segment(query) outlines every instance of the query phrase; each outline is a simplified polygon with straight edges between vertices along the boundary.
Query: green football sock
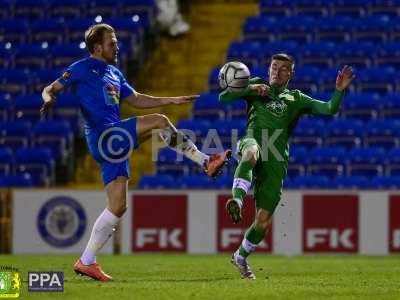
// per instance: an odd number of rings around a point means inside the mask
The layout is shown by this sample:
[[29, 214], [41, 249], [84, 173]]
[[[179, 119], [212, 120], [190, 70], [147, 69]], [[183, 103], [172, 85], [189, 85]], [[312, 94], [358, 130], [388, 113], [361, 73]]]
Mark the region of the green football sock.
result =
[[252, 181], [252, 170], [254, 166], [252, 165], [250, 161], [243, 160], [242, 159], [236, 169], [234, 176], [234, 181], [232, 191], [233, 198], [243, 200], [243, 199], [247, 193]]
[[239, 254], [243, 257], [245, 258], [249, 256], [251, 252], [253, 252], [258, 244], [262, 241], [265, 235], [265, 233], [258, 231], [253, 224], [247, 231], [243, 240], [243, 241], [240, 246], [239, 250]]

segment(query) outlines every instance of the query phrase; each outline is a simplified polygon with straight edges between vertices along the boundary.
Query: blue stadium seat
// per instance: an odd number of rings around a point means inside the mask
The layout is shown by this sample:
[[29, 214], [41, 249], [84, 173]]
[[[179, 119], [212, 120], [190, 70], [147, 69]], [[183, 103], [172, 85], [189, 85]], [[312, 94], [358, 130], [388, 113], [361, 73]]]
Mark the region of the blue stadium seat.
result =
[[297, 125], [294, 129], [292, 136], [292, 140], [293, 144], [301, 146], [312, 147], [322, 145], [325, 129], [325, 124], [323, 120], [312, 118], [308, 119], [304, 118], [299, 121]]
[[42, 121], [37, 123], [36, 123], [32, 130], [33, 145], [37, 147], [46, 147], [52, 150], [52, 155], [56, 161], [61, 161], [61, 163], [65, 164], [73, 149], [73, 138], [72, 131], [68, 123], [64, 121]]
[[97, 0], [93, 1], [89, 1], [89, 4], [86, 10], [86, 15], [89, 16], [94, 16], [94, 17], [98, 15], [102, 16], [104, 18], [108, 18], [117, 15], [118, 11], [118, 5], [112, 0]]
[[29, 188], [34, 186], [34, 180], [33, 180], [31, 175], [27, 173], [19, 175], [0, 176], [0, 187], [5, 188]]
[[375, 119], [378, 117], [379, 111], [379, 98], [377, 94], [365, 93], [358, 94], [351, 94], [347, 95], [342, 105], [341, 116], [348, 118], [355, 118], [364, 120]]
[[367, 123], [365, 130], [364, 145], [369, 146], [382, 147], [388, 149], [400, 145], [400, 120], [384, 119], [386, 120], [373, 120]]
[[2, 20], [7, 18], [12, 15], [13, 3], [13, 1], [9, 0], [0, 0], [0, 16]]
[[386, 15], [392, 17], [394, 17], [399, 16], [400, 8], [400, 1], [396, 0], [385, 1], [377, 0], [372, 0], [374, 1], [369, 1], [368, 10], [368, 14], [371, 15], [378, 15], [378, 16], [382, 15]]
[[0, 52], [0, 68], [4, 68], [5, 69], [14, 67], [14, 52], [11, 46], [12, 45], [1, 45]]
[[59, 95], [55, 104], [53, 107], [51, 114], [53, 119], [57, 120], [66, 121], [69, 123], [71, 128], [75, 134], [81, 134], [82, 127], [80, 125], [81, 122], [80, 117], [79, 103], [78, 100], [74, 94], [67, 93], [63, 93]]
[[273, 41], [273, 29], [277, 23], [277, 19], [273, 17], [269, 16], [249, 16], [246, 20], [242, 28], [243, 35], [245, 41], [250, 40], [256, 40]]
[[[70, 43], [79, 43], [84, 41], [84, 34], [87, 29], [92, 25], [96, 24], [95, 19], [93, 18], [80, 18], [78, 19], [74, 19], [70, 20], [66, 23], [67, 33], [68, 38]], [[75, 0], [70, 0], [73, 1]]]
[[372, 187], [376, 189], [387, 189], [398, 190], [400, 187], [400, 176], [377, 176], [373, 178], [371, 182]]
[[193, 175], [189, 176], [184, 176], [179, 178], [180, 183], [180, 187], [184, 189], [211, 189], [216, 188], [216, 181], [213, 179], [207, 176], [203, 175]]
[[329, 13], [329, 8], [326, 4], [326, 1], [322, 0], [298, 0], [294, 2], [295, 6], [294, 8], [296, 15], [304, 15], [316, 17], [326, 17]]
[[352, 26], [354, 21], [353, 18], [344, 16], [345, 17], [341, 17], [331, 17], [321, 18], [318, 24], [315, 25], [316, 31], [316, 40], [321, 41], [326, 41], [341, 42], [350, 40], [351, 36], [349, 30]]
[[37, 43], [46, 42], [50, 44], [61, 43], [66, 34], [65, 22], [55, 19], [47, 19], [43, 20], [38, 20], [34, 22], [30, 25], [31, 29], [31, 38], [33, 43]]
[[393, 66], [399, 69], [400, 65], [400, 42], [389, 42], [391, 43], [386, 43], [382, 44], [378, 52], [378, 54], [375, 58], [374, 61], [376, 66], [383, 67]]
[[323, 68], [330, 67], [333, 65], [333, 58], [336, 54], [337, 49], [337, 45], [332, 42], [316, 42], [312, 43], [308, 43], [304, 44], [301, 53], [299, 53], [299, 63], [302, 65], [311, 65]]
[[24, 19], [20, 19], [14, 18], [15, 19], [0, 20], [0, 35], [2, 38], [4, 43], [10, 42], [12, 44], [25, 43], [29, 42], [29, 28], [28, 22]]
[[379, 175], [383, 175], [383, 167], [386, 153], [384, 149], [380, 148], [371, 147], [369, 148], [356, 148], [349, 151], [346, 160], [347, 168], [347, 175], [351, 176], [354, 175], [358, 175], [365, 176], [369, 178]]
[[335, 182], [335, 186], [339, 189], [366, 189], [370, 188], [371, 184], [368, 178], [364, 176], [341, 176], [334, 179]]
[[193, 165], [193, 163], [187, 159], [181, 154], [169, 148], [166, 148], [159, 150], [157, 164], [157, 174], [166, 175], [171, 175], [175, 177], [189, 175], [189, 170]]
[[233, 101], [228, 104], [225, 104], [227, 111], [226, 117], [228, 120], [241, 119], [245, 119], [247, 116], [247, 105], [245, 100], [239, 99], [234, 101]]
[[207, 93], [201, 94], [199, 99], [194, 102], [193, 109], [193, 116], [196, 118], [210, 119], [211, 120], [220, 119], [224, 118], [225, 114], [224, 109], [226, 109], [225, 105], [218, 102], [218, 93], [214, 92]]
[[381, 101], [380, 106], [379, 104], [380, 110], [380, 117], [383, 118], [400, 118], [400, 94], [389, 94], [384, 97]]
[[290, 147], [289, 156], [289, 161], [287, 175], [291, 178], [298, 176], [304, 176], [306, 172], [306, 165], [308, 161], [308, 149], [305, 147], [294, 145]]
[[293, 188], [306, 189], [321, 189], [332, 188], [333, 184], [332, 180], [330, 180], [325, 176], [307, 175], [305, 176], [300, 176], [293, 178], [292, 182], [292, 186]]
[[345, 16], [355, 18], [361, 17], [361, 16], [365, 15], [366, 11], [366, 4], [365, 0], [331, 0], [330, 3], [330, 14], [333, 16]]
[[222, 176], [218, 176], [215, 180], [215, 183], [214, 185], [216, 188], [225, 189], [223, 188], [228, 189], [232, 188], [233, 180], [233, 176], [231, 175], [225, 175], [227, 176], [220, 175]]
[[8, 147], [0, 147], [0, 176], [10, 175], [12, 170], [12, 166], [14, 163], [14, 159], [12, 149]]
[[14, 64], [15, 68], [32, 68], [30, 69], [39, 68], [45, 68], [48, 60], [48, 49], [38, 44], [34, 45], [30, 44], [20, 44], [15, 50]]
[[81, 1], [77, 2], [76, 0], [65, 0], [61, 1], [57, 0], [47, 0], [49, 4], [48, 11], [50, 17], [61, 18], [68, 19], [68, 20], [76, 18], [81, 18], [86, 10], [86, 7], [87, 1]]
[[234, 42], [229, 46], [227, 56], [227, 61], [240, 61], [244, 63], [249, 67], [257, 65], [260, 59], [260, 54], [264, 55], [262, 45], [260, 42], [250, 41], [246, 41], [244, 42]]
[[321, 72], [318, 68], [311, 66], [303, 66], [296, 69], [294, 77], [290, 83], [290, 85], [292, 89], [298, 89], [307, 94], [309, 94], [317, 91], [316, 78], [318, 78], [319, 77]]
[[16, 69], [6, 70], [8, 69], [0, 69], [0, 92], [14, 94], [12, 95], [20, 94], [24, 94], [28, 92], [27, 86], [31, 83], [32, 79], [27, 72], [22, 70]]
[[345, 170], [344, 162], [346, 154], [346, 150], [341, 147], [318, 147], [313, 149], [309, 154], [307, 172], [310, 175], [323, 175], [332, 178], [343, 175]]
[[6, 122], [0, 123], [0, 145], [12, 148], [14, 151], [20, 148], [29, 147], [30, 145], [31, 130], [32, 126], [30, 122], [26, 121], [10, 121]]
[[325, 142], [326, 145], [343, 146], [349, 148], [356, 146], [360, 146], [362, 142], [362, 138], [364, 133], [364, 124], [359, 120], [350, 120], [339, 119], [330, 121], [326, 128], [326, 132], [327, 136]]
[[392, 67], [378, 67], [372, 68], [365, 69], [359, 72], [359, 77], [357, 87], [357, 92], [376, 92], [381, 94], [385, 94], [394, 91], [396, 82], [396, 70]]
[[35, 185], [43, 185], [47, 186], [54, 182], [55, 176], [55, 163], [54, 158], [50, 149], [46, 148], [24, 148], [16, 151], [15, 156], [15, 164], [13, 168], [16, 175], [21, 175], [27, 173], [31, 174], [33, 181]]
[[292, 16], [280, 20], [278, 24], [273, 28], [273, 33], [278, 36], [278, 39], [282, 41], [287, 40], [296, 41], [300, 43], [304, 43], [309, 42], [313, 40], [313, 34], [316, 23], [315, 19], [313, 17], [305, 16]]
[[0, 121], [2, 121], [3, 122], [8, 120], [11, 119], [12, 106], [12, 102], [11, 101], [6, 95], [0, 94]]
[[208, 82], [209, 91], [212, 92], [220, 92], [220, 89], [218, 81], [218, 77], [221, 66], [217, 66], [213, 68], [209, 75]]
[[400, 175], [400, 148], [395, 148], [391, 149], [387, 154], [385, 164], [385, 174], [388, 176], [396, 175], [396, 176]]
[[75, 42], [69, 44], [65, 44], [52, 46], [49, 51], [51, 54], [51, 58], [50, 62], [52, 67], [56, 69], [59, 68], [65, 68], [75, 61], [84, 57], [89, 56], [85, 48], [80, 48], [83, 46]]
[[14, 103], [14, 107], [15, 119], [22, 120], [34, 122], [38, 121], [41, 118], [40, 109], [42, 106], [43, 102], [40, 94], [36, 94], [32, 95], [24, 95], [16, 97]]
[[46, 10], [47, 6], [47, 0], [24, 0], [22, 1], [15, 1], [14, 6], [13, 12], [15, 18], [24, 18], [34, 20], [34, 19], [43, 18], [45, 15]]
[[120, 5], [120, 14], [126, 16], [130, 16], [139, 15], [142, 19], [146, 19], [149, 21], [149, 25], [153, 26], [153, 20], [154, 22], [157, 12], [157, 7], [155, 1], [156, 0], [121, 0], [119, 1]]
[[376, 51], [376, 45], [371, 42], [359, 42], [353, 41], [339, 44], [336, 48], [336, 65], [341, 66], [346, 65], [350, 65], [354, 67], [366, 68], [372, 66], [372, 60], [370, 56]]
[[355, 25], [353, 31], [353, 35], [352, 39], [356, 41], [368, 41], [376, 43], [381, 43], [385, 42], [389, 39], [388, 34], [388, 29], [390, 25], [390, 17], [386, 15], [379, 16], [372, 16], [360, 18]]
[[157, 176], [149, 175], [145, 175], [140, 178], [139, 184], [139, 188], [144, 189], [152, 189], [150, 190], [159, 189], [170, 189], [179, 188], [179, 184], [172, 176], [166, 175], [155, 175]]
[[[38, 69], [33, 73], [34, 75], [34, 79], [31, 85], [32, 89], [34, 93], [41, 93], [44, 87], [48, 85], [60, 77], [62, 73], [62, 71], [58, 69]], [[58, 103], [58, 98], [57, 101]]]

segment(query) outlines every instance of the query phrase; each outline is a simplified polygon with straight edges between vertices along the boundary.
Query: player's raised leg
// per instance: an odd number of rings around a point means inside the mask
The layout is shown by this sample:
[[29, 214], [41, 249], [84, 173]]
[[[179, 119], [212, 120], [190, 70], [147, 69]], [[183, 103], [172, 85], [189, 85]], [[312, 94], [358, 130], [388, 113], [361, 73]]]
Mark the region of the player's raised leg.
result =
[[96, 261], [96, 255], [98, 252], [103, 247], [113, 234], [116, 226], [126, 210], [127, 177], [120, 176], [115, 179], [106, 185], [107, 199], [107, 206], [94, 223], [89, 241], [80, 259], [74, 264], [74, 271], [79, 274], [91, 277], [91, 278], [102, 281], [108, 281], [112, 280], [112, 277], [103, 272], [100, 266]]
[[255, 221], [247, 231], [245, 235], [239, 248], [232, 256], [231, 262], [237, 267], [240, 273], [241, 278], [254, 279], [256, 278], [249, 265], [247, 261], [247, 257], [255, 250], [257, 246], [263, 239], [271, 226], [271, 213], [266, 210], [262, 208], [257, 208], [256, 214]]
[[255, 166], [259, 158], [259, 148], [257, 143], [254, 139], [250, 138], [245, 138], [240, 142], [239, 149], [239, 153], [241, 153], [241, 158], [235, 172], [232, 190], [232, 198], [229, 199], [226, 204], [226, 209], [231, 218], [234, 223], [240, 222], [242, 218], [242, 212], [243, 200], [251, 186], [252, 181], [253, 177], [252, 173]]
[[178, 131], [166, 116], [161, 114], [152, 114], [148, 115], [137, 117], [137, 135], [140, 143], [146, 140], [152, 136], [153, 130], [160, 130], [159, 135], [160, 139], [168, 146], [204, 168], [206, 174], [212, 177], [217, 176], [223, 166], [231, 156], [231, 150], [227, 150], [221, 153], [212, 155], [209, 156], [198, 150], [195, 144], [185, 135], [180, 131]]

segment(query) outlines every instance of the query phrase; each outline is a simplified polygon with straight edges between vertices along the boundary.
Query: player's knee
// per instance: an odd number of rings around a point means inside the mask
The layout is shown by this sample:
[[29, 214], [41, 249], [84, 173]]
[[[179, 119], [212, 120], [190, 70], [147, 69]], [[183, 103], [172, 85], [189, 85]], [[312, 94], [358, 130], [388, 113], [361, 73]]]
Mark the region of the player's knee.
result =
[[253, 164], [251, 165], [255, 165], [258, 159], [259, 153], [258, 147], [255, 145], [254, 145], [247, 147], [243, 152], [242, 159], [245, 160], [249, 161]]
[[157, 129], [162, 129], [166, 128], [170, 126], [170, 123], [169, 118], [162, 114], [155, 114], [155, 125]]
[[269, 212], [263, 209], [259, 209], [257, 212], [255, 220], [255, 225], [257, 229], [264, 232], [268, 230], [271, 224], [272, 220], [271, 216]]
[[118, 217], [122, 217], [125, 212], [126, 212], [127, 208], [127, 204], [125, 203], [121, 203], [114, 205], [111, 209], [111, 210], [114, 215]]

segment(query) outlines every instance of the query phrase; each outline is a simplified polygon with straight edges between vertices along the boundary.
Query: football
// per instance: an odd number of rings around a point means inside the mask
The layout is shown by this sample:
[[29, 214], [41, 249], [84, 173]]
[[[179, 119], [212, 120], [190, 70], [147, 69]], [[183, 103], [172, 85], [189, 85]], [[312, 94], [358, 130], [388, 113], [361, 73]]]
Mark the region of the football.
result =
[[232, 61], [225, 64], [220, 70], [218, 79], [221, 89], [230, 91], [231, 92], [239, 92], [248, 86], [250, 77], [250, 72], [248, 68], [245, 64], [236, 61]]

